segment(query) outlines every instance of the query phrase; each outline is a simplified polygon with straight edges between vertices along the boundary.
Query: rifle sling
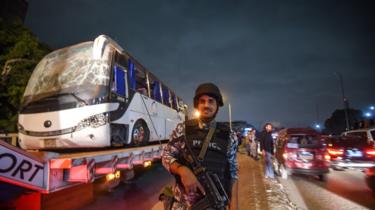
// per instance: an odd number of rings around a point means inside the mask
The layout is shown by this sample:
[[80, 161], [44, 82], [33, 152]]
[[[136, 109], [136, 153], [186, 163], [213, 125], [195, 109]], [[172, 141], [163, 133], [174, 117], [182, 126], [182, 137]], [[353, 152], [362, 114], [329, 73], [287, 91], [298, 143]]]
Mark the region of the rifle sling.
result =
[[216, 127], [216, 123], [213, 123], [210, 127], [208, 132], [207, 136], [206, 136], [204, 141], [200, 152], [198, 158], [198, 160], [203, 161], [207, 151], [209, 144], [209, 143], [211, 140], [215, 131]]

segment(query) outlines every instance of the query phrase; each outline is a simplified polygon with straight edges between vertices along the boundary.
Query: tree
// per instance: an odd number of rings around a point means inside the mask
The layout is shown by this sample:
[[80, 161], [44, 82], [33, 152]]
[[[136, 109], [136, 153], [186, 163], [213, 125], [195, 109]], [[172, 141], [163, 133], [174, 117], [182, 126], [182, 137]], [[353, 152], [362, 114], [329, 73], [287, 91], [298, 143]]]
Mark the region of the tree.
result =
[[[332, 114], [330, 118], [326, 119], [325, 124], [325, 128], [324, 132], [330, 134], [340, 134], [345, 131], [346, 127], [345, 117], [345, 113], [344, 109], [336, 109]], [[352, 129], [354, 125], [354, 122], [361, 120], [362, 116], [362, 111], [354, 109], [348, 109], [348, 116], [350, 127], [349, 129]]]
[[17, 20], [11, 23], [8, 23], [0, 19], [0, 63], [1, 71], [3, 71], [5, 63], [7, 63], [6, 69], [11, 69], [8, 74], [2, 76], [0, 84], [0, 130], [6, 130], [10, 132], [16, 131], [16, 129], [18, 114], [23, 94], [29, 78], [35, 66], [40, 59], [50, 51], [48, 46], [39, 42], [37, 38], [33, 35], [31, 31], [24, 26], [21, 21]]

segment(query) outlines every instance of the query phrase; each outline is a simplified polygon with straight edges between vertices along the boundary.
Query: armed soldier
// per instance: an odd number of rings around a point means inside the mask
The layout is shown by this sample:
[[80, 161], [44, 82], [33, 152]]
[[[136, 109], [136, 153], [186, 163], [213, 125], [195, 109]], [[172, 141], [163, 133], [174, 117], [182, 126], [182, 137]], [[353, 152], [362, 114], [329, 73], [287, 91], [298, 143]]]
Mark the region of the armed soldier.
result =
[[238, 185], [237, 181], [238, 177], [238, 164], [236, 158], [237, 145], [238, 145], [236, 138], [227, 125], [215, 121], [216, 114], [218, 113], [219, 107], [223, 106], [223, 101], [222, 96], [218, 87], [211, 83], [203, 83], [196, 90], [194, 100], [194, 106], [200, 113], [199, 119], [191, 120], [177, 126], [171, 137], [170, 141], [163, 151], [162, 161], [164, 166], [176, 179], [176, 185], [173, 190], [174, 197], [174, 201], [172, 209], [226, 209], [227, 204], [231, 210], [238, 210]]

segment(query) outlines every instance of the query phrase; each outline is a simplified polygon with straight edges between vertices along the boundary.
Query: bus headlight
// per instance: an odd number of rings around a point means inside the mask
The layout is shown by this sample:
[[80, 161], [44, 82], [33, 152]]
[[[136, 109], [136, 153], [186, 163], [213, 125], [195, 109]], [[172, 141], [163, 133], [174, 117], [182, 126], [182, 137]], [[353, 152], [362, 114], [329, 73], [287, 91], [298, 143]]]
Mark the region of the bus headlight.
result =
[[24, 128], [19, 122], [17, 125], [18, 130], [20, 133], [24, 133]]
[[96, 128], [105, 125], [108, 121], [108, 114], [106, 113], [100, 113], [102, 114], [98, 114], [85, 119], [78, 123], [78, 124], [76, 127], [76, 131], [81, 130], [87, 127], [91, 127]]

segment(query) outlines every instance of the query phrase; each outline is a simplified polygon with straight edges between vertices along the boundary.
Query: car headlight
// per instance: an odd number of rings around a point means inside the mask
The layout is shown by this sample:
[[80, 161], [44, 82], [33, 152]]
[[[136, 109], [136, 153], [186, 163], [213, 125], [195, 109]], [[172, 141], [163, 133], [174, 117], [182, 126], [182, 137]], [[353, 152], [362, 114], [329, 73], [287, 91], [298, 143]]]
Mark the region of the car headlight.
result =
[[87, 127], [91, 127], [96, 128], [105, 125], [107, 122], [108, 124], [108, 113], [102, 113], [93, 116], [87, 117], [89, 118], [84, 119], [78, 123], [75, 130], [77, 131], [83, 129]]

